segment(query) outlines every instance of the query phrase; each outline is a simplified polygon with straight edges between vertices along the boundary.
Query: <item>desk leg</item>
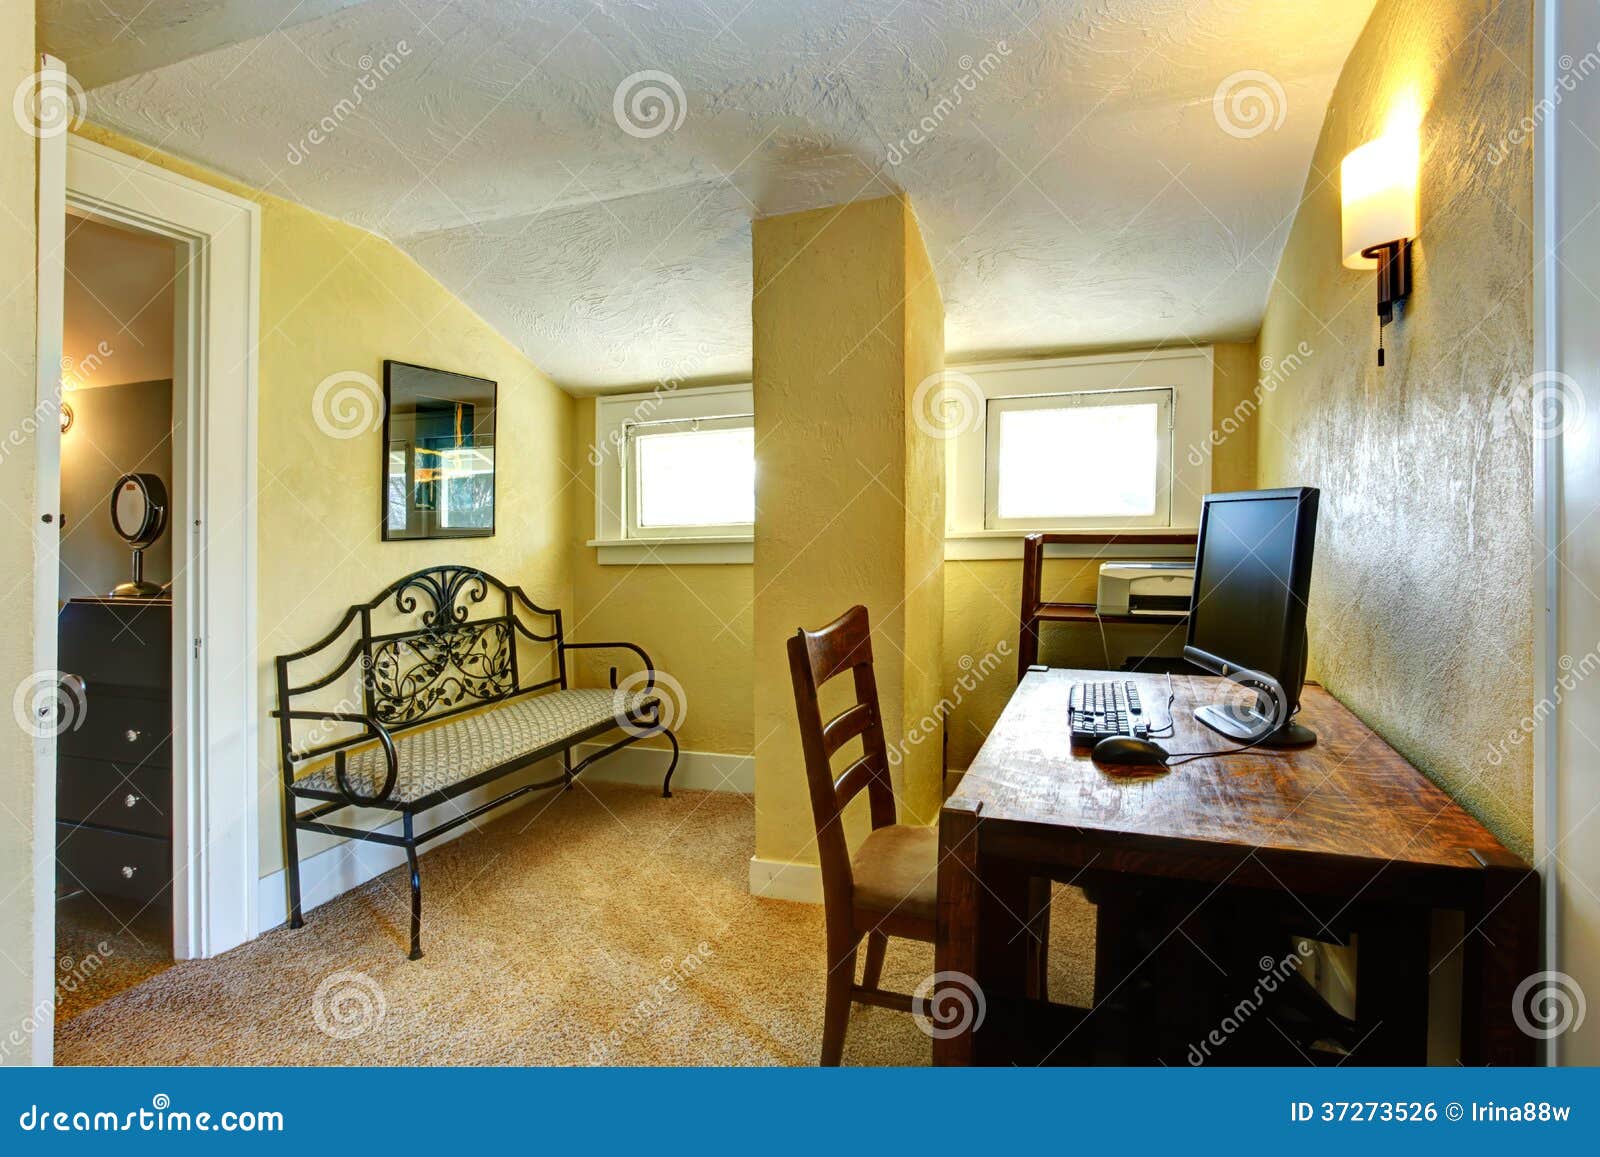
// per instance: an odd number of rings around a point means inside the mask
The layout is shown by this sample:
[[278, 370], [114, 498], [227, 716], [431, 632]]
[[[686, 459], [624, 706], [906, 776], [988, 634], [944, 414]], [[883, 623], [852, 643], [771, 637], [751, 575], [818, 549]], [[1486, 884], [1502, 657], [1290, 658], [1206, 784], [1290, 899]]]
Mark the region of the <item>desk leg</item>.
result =
[[1358, 1045], [1350, 1060], [1359, 1065], [1426, 1065], [1427, 1059], [1430, 913], [1428, 908], [1374, 905], [1364, 910], [1357, 922], [1356, 1000]]
[[[977, 831], [980, 820], [975, 812], [946, 806], [940, 817], [940, 855], [937, 885], [937, 929], [935, 947], [935, 972], [958, 973], [976, 977], [978, 973], [977, 957], [979, 894]], [[933, 1064], [944, 1066], [972, 1065], [974, 1056], [973, 1031], [968, 1027], [951, 1036], [936, 1036], [933, 1041]]]
[[1539, 971], [1540, 892], [1538, 875], [1522, 866], [1486, 865], [1482, 900], [1466, 913], [1461, 1060], [1468, 1065], [1526, 1066], [1536, 1063], [1538, 1040], [1519, 1029], [1513, 1012], [1518, 985]]

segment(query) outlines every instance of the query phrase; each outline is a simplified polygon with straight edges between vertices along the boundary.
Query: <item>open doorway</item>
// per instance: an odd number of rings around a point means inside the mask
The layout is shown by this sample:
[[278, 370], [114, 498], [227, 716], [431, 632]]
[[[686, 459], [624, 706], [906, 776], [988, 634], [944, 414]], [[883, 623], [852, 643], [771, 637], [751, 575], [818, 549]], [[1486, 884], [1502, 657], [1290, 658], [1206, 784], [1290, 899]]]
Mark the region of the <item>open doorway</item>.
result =
[[[159, 914], [170, 930], [164, 939], [131, 929], [150, 955], [124, 958], [135, 970], [224, 952], [258, 934], [258, 760], [255, 598], [255, 463], [260, 211], [250, 200], [63, 132], [39, 140], [37, 414], [50, 416], [35, 428], [35, 513], [41, 528], [34, 547], [34, 666], [49, 682], [34, 733], [34, 910], [32, 956], [35, 1007], [71, 1012], [89, 977], [75, 941], [58, 942], [56, 885], [73, 883], [52, 868], [64, 813], [57, 800], [61, 758], [129, 761], [171, 792], [166, 829], [140, 833], [81, 813], [100, 800], [133, 812], [144, 802], [140, 789], [64, 802], [79, 836], [99, 828], [151, 838], [150, 845], [121, 841], [122, 849], [168, 849], [168, 860], [84, 856], [74, 870], [90, 892], [110, 892], [122, 880], [155, 878], [157, 897], [133, 897], [136, 911]], [[166, 427], [171, 460], [164, 535], [152, 535], [153, 491], [148, 485], [117, 485], [117, 519], [145, 552], [143, 581], [159, 594], [169, 581], [170, 609], [97, 635], [139, 632], [146, 670], [131, 673], [94, 654], [63, 654], [57, 619], [79, 589], [101, 593], [107, 572], [74, 555], [77, 531], [112, 517], [111, 495], [73, 501], [71, 478], [63, 504], [62, 443], [87, 432], [107, 388], [161, 380], [162, 368], [124, 371], [117, 358], [156, 345], [146, 337], [101, 351], [99, 335], [67, 357], [67, 235], [85, 239], [84, 221], [108, 228], [113, 242], [167, 249], [171, 315]], [[30, 1051], [35, 1064], [52, 1063], [55, 1017], [34, 1023]], [[99, 709], [98, 731], [124, 748], [84, 750], [75, 738]], [[66, 92], [65, 68], [44, 56], [40, 84]], [[125, 541], [114, 572], [133, 582], [131, 546]], [[68, 517], [67, 571], [62, 567], [58, 518]], [[169, 690], [160, 689], [158, 654], [166, 651]], [[85, 863], [97, 863], [114, 875], [87, 879]], [[135, 310], [111, 308], [116, 331]], [[94, 931], [77, 925], [65, 932], [88, 939]], [[138, 608], [148, 614], [161, 600], [146, 597]], [[170, 546], [170, 563], [159, 562], [162, 539]], [[140, 411], [159, 431], [162, 419]]]
[[181, 498], [174, 479], [174, 441], [184, 435], [186, 400], [174, 392], [175, 289], [187, 255], [172, 239], [68, 214], [64, 252], [60, 493], [58, 663], [78, 715], [58, 735], [56, 788], [56, 938], [58, 961], [71, 961], [72, 984], [62, 983], [55, 1013], [58, 1025], [173, 964], [173, 654], [184, 646], [173, 616], [171, 523], [182, 526]]

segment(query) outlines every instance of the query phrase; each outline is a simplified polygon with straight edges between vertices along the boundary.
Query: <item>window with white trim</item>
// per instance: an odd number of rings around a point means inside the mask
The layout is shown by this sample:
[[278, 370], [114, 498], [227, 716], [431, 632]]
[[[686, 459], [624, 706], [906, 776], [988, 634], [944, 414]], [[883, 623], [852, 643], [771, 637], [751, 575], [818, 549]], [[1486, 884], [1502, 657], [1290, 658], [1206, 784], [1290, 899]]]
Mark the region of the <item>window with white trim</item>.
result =
[[647, 393], [602, 396], [596, 400], [596, 437], [589, 456], [595, 471], [595, 546], [601, 563], [722, 563], [751, 561], [754, 521], [754, 442], [752, 389], [748, 385], [684, 388], [665, 385]]
[[1210, 347], [1125, 352], [966, 365], [946, 370], [936, 398], [958, 417], [946, 442], [947, 559], [1020, 557], [1021, 537], [1036, 530], [1083, 531], [1145, 529], [1191, 529], [1197, 526], [1201, 499], [1211, 486], [1213, 365]]
[[1000, 397], [987, 400], [986, 426], [985, 526], [988, 530], [1096, 527], [1165, 527], [1171, 525], [1173, 389], [1161, 388]]
[[703, 418], [671, 419], [631, 423], [625, 428], [628, 537], [641, 538], [750, 534], [754, 520], [754, 435], [752, 414]]

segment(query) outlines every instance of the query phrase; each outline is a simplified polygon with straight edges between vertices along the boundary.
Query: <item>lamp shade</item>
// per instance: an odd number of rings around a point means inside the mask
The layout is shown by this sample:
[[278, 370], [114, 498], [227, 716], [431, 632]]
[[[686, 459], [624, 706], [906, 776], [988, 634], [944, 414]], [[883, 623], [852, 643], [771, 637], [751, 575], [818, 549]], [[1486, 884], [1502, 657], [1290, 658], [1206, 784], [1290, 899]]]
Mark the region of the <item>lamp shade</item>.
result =
[[1378, 265], [1375, 259], [1361, 256], [1364, 249], [1417, 236], [1418, 141], [1415, 131], [1395, 130], [1354, 150], [1341, 162], [1340, 181], [1342, 208], [1342, 257], [1345, 268], [1370, 270]]

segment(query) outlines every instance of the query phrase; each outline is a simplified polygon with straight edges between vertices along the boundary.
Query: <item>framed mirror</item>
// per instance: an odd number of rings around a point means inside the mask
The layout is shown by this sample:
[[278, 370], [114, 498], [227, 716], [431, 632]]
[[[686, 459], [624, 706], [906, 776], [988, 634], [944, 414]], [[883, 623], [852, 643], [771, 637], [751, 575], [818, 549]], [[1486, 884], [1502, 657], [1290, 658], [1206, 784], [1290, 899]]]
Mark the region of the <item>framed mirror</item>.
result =
[[493, 536], [495, 525], [495, 442], [497, 382], [391, 360], [384, 361], [384, 420], [381, 528], [384, 541]]

